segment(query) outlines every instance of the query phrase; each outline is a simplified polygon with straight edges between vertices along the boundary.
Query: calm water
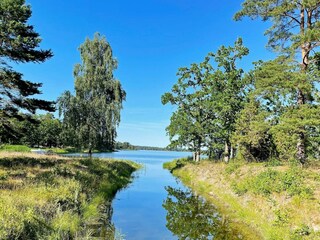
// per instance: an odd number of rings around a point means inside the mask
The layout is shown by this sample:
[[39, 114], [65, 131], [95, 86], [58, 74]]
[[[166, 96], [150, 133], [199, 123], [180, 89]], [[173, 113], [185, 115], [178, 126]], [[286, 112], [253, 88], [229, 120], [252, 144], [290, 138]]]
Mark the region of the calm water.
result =
[[174, 178], [168, 170], [163, 169], [162, 164], [173, 159], [189, 156], [189, 153], [182, 152], [142, 151], [122, 151], [113, 153], [103, 153], [93, 154], [94, 157], [99, 157], [125, 159], [134, 161], [143, 164], [144, 168], [136, 172], [133, 182], [125, 189], [117, 193], [112, 205], [113, 207], [113, 215], [112, 220], [117, 230], [121, 232], [125, 239], [143, 240], [188, 239], [218, 239], [221, 234], [225, 236], [228, 232], [213, 206], [208, 204], [201, 198], [194, 195], [178, 181]]

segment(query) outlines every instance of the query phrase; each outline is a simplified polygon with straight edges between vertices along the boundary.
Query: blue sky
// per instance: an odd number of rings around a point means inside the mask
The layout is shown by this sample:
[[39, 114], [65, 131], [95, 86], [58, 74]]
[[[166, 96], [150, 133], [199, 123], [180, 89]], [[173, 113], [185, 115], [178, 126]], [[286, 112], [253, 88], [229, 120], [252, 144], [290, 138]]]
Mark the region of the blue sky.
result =
[[163, 106], [160, 99], [162, 94], [170, 90], [177, 79], [176, 74], [178, 68], [202, 61], [208, 52], [214, 52], [222, 45], [232, 45], [237, 37], [243, 37], [244, 45], [250, 48], [250, 55], [241, 62], [241, 66], [247, 70], [251, 68], [251, 62], [261, 59], [270, 59], [274, 55], [265, 48], [267, 39], [263, 34], [268, 25], [257, 20], [253, 21], [246, 19], [240, 22], [232, 21], [233, 14], [240, 9], [241, 0], [224, 1], [212, 0], [107, 0], [57, 0], [53, 1], [33, 0], [26, 0], [32, 7], [33, 13], [29, 23], [33, 25], [43, 40], [41, 44], [41, 48], [51, 48], [54, 54], [53, 58], [42, 64], [20, 64], [17, 69], [21, 71], [27, 80], [43, 83], [41, 99], [56, 100], [64, 90], [74, 91], [72, 71], [75, 64], [80, 62], [78, 47], [88, 37], [92, 38], [95, 32], [99, 32], [107, 38], [119, 63], [115, 76], [119, 79], [127, 93], [127, 98], [122, 111], [122, 118], [118, 132], [117, 140], [130, 142], [132, 144], [165, 147], [169, 142], [164, 129], [169, 123], [172, 112], [174, 108], [168, 105]]

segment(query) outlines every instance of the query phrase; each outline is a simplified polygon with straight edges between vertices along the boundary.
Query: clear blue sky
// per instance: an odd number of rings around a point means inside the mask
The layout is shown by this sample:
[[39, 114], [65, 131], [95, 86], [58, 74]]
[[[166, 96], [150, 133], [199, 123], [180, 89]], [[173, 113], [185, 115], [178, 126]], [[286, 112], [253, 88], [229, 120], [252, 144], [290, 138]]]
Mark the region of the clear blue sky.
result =
[[113, 50], [114, 56], [118, 59], [119, 65], [115, 75], [121, 82], [127, 93], [127, 98], [122, 111], [122, 118], [118, 132], [117, 140], [139, 145], [158, 146], [165, 146], [170, 142], [165, 132], [165, 128], [169, 123], [173, 107], [168, 105], [162, 106], [160, 98], [163, 93], [169, 91], [177, 79], [176, 74], [178, 68], [196, 62], [200, 62], [208, 52], [215, 51], [222, 45], [232, 45], [237, 37], [242, 37], [246, 46], [250, 48], [250, 55], [244, 59], [241, 64], [246, 70], [250, 69], [253, 61], [272, 58], [272, 54], [264, 48], [268, 39], [263, 35], [267, 25], [258, 20], [252, 21], [247, 19], [241, 22], [232, 21], [233, 14], [240, 9], [241, 0], [224, 1], [212, 0], [107, 0], [57, 0], [53, 1], [35, 0], [26, 0], [32, 7], [33, 14], [30, 22], [40, 34], [43, 40], [40, 47], [53, 49], [54, 57], [43, 64], [27, 64], [19, 65], [18, 69], [24, 73], [25, 79], [37, 82], [43, 82], [41, 99], [55, 100], [65, 90], [73, 90], [73, 66], [80, 61], [78, 47], [88, 37], [92, 38], [95, 31], [105, 35]]

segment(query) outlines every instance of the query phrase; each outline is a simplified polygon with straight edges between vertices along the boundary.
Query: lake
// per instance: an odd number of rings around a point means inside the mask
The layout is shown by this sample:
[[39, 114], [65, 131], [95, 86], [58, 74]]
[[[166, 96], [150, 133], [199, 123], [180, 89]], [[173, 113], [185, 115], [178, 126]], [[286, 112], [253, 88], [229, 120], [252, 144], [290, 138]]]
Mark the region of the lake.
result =
[[[162, 168], [163, 163], [178, 158], [190, 156], [192, 154], [187, 152], [155, 151], [121, 151], [110, 153], [95, 153], [92, 157], [124, 159], [135, 161], [145, 166], [135, 173], [133, 181], [128, 187], [118, 192], [112, 204], [113, 210], [112, 222], [123, 239], [132, 240], [142, 240], [146, 239], [150, 240], [193, 239], [221, 239], [222, 236], [230, 235], [228, 228], [213, 206], [204, 201], [201, 197], [195, 195], [185, 187], [167, 170]], [[232, 239], [241, 239], [241, 236], [233, 236]]]

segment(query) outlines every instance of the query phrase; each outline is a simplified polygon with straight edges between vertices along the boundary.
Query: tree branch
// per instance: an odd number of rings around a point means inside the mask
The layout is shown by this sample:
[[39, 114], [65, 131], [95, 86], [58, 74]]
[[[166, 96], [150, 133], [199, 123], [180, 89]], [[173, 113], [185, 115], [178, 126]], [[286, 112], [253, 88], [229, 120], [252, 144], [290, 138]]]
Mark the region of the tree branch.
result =
[[301, 23], [297, 18], [293, 16], [288, 14], [289, 13], [283, 13], [282, 15], [286, 17], [288, 17], [295, 21], [296, 22], [300, 25]]

